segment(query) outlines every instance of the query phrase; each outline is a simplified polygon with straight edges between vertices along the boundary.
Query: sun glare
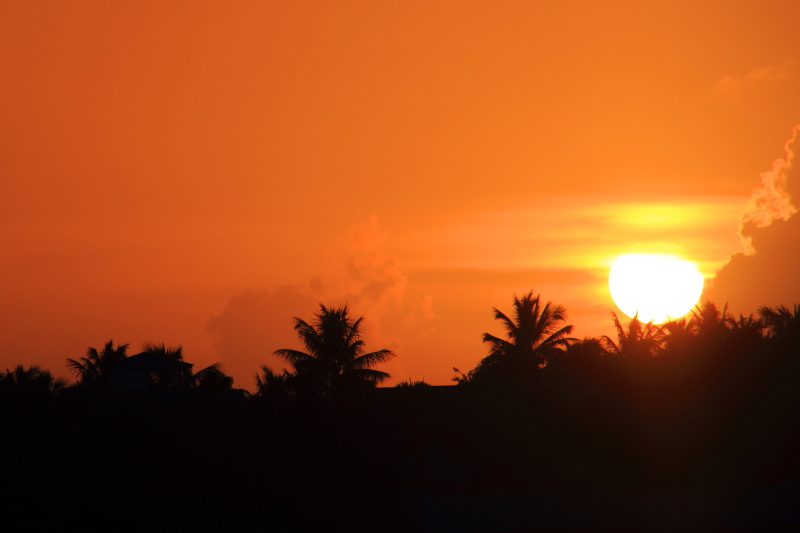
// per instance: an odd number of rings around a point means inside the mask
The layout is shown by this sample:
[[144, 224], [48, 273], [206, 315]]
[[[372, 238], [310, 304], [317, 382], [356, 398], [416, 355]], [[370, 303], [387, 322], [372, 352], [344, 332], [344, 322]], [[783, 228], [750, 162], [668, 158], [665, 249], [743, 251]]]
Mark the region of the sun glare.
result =
[[704, 279], [694, 262], [667, 255], [653, 254], [632, 254], [619, 255], [612, 264], [609, 274], [609, 288], [615, 304], [628, 316], [632, 317], [638, 313], [638, 318], [645, 322], [661, 323], [683, 316], [695, 306], [701, 295]]

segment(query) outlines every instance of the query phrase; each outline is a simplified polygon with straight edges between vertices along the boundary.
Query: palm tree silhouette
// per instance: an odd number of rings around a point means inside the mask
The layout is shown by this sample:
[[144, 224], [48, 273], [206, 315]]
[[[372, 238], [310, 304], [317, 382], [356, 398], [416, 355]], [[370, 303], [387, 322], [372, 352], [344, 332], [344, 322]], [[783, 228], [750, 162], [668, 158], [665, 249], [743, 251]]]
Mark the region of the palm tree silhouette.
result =
[[183, 361], [183, 354], [181, 344], [175, 347], [171, 346], [167, 346], [164, 342], [159, 343], [147, 342], [143, 346], [144, 353], [147, 353], [164, 356], [177, 361]]
[[761, 318], [756, 318], [752, 315], [745, 316], [740, 314], [738, 318], [730, 317], [728, 321], [730, 330], [729, 334], [739, 342], [747, 344], [752, 344], [762, 340], [764, 331], [766, 326], [764, 322]]
[[782, 304], [776, 307], [766, 306], [759, 307], [759, 312], [769, 332], [770, 337], [780, 337], [797, 338], [800, 334], [800, 305], [795, 304], [791, 310]]
[[[763, 339], [763, 332], [766, 326], [764, 319], [741, 315], [737, 318], [727, 311], [727, 303], [721, 310], [713, 302], [707, 301], [701, 305], [695, 306], [688, 321], [684, 318], [666, 323], [661, 327], [667, 334], [664, 339], [665, 346], [673, 353], [685, 353], [692, 350], [700, 350], [707, 354], [717, 351], [724, 345], [729, 349], [753, 344]], [[779, 311], [774, 314], [780, 315]]]
[[663, 339], [664, 347], [670, 351], [684, 352], [690, 349], [696, 344], [696, 337], [694, 327], [684, 316], [683, 318], [672, 320], [662, 325], [661, 329], [665, 334]]
[[193, 373], [190, 379], [191, 385], [201, 392], [209, 392], [229, 390], [232, 389], [233, 381], [233, 377], [226, 375], [221, 368], [221, 363], [217, 362], [197, 372]]
[[[187, 376], [187, 380], [189, 385], [203, 392], [230, 390], [233, 384], [233, 377], [226, 375], [222, 370], [222, 364], [217, 362]], [[183, 353], [181, 345], [173, 346], [167, 346], [164, 342], [158, 343], [146, 342], [143, 347], [144, 352], [169, 358], [178, 361], [183, 361]], [[159, 376], [162, 382], [169, 382], [169, 376]]]
[[25, 369], [22, 365], [18, 365], [14, 370], [6, 370], [5, 374], [0, 374], [0, 393], [4, 396], [8, 395], [22, 399], [44, 399], [64, 388], [67, 384], [65, 379], [53, 377], [50, 371], [41, 369], [38, 365], [33, 365]]
[[78, 360], [67, 358], [67, 367], [77, 375], [80, 384], [86, 386], [99, 386], [105, 379], [104, 367], [108, 364], [119, 361], [126, 357], [129, 344], [118, 345], [114, 348], [113, 340], [109, 340], [101, 351], [91, 347], [87, 350], [87, 355]]
[[373, 369], [372, 366], [386, 361], [395, 355], [388, 349], [365, 353], [360, 331], [363, 317], [353, 320], [348, 315], [349, 311], [347, 304], [337, 309], [326, 307], [320, 303], [320, 312], [315, 315], [317, 320], [310, 324], [295, 316], [295, 329], [306, 348], [306, 352], [290, 349], [279, 349], [273, 353], [290, 363], [294, 369], [297, 383], [302, 383], [325, 395], [363, 386], [373, 386], [390, 377], [386, 372]]
[[292, 381], [295, 376], [284, 369], [281, 373], [275, 373], [271, 368], [266, 365], [261, 365], [261, 374], [256, 374], [256, 396], [275, 401], [284, 400], [295, 396], [292, 386]]
[[568, 337], [572, 330], [572, 325], [563, 325], [566, 320], [566, 309], [549, 301], [542, 305], [540, 295], [533, 296], [533, 290], [520, 298], [515, 296], [513, 304], [513, 318], [494, 307], [495, 319], [501, 321], [506, 330], [508, 341], [485, 332], [482, 341], [491, 345], [490, 354], [484, 358], [475, 370], [475, 375], [503, 373], [509, 376], [528, 377], [547, 364], [547, 359], [563, 352], [566, 347], [577, 339]]
[[707, 301], [701, 305], [697, 304], [691, 312], [692, 316], [689, 322], [689, 327], [698, 337], [706, 339], [721, 339], [726, 336], [734, 319], [727, 310], [728, 304], [726, 303], [720, 311], [713, 302]]
[[580, 368], [587, 368], [598, 365], [607, 354], [607, 353], [599, 339], [591, 337], [587, 337], [572, 343], [568, 346], [564, 357], [556, 359], [557, 365], [561, 369], [568, 368], [572, 370]]
[[610, 313], [617, 332], [617, 342], [607, 335], [601, 336], [600, 341], [607, 353], [613, 356], [629, 358], [641, 358], [655, 355], [662, 349], [665, 336], [662, 329], [654, 325], [652, 321], [644, 324], [638, 319], [638, 312], [631, 320], [626, 331], [615, 312]]

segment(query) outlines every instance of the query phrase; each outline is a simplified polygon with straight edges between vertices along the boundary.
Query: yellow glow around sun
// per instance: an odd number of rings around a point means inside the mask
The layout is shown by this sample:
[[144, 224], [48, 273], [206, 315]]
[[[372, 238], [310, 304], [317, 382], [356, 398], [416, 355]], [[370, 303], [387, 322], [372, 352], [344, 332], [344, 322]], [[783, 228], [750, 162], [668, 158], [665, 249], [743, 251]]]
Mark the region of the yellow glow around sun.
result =
[[639, 319], [645, 322], [661, 323], [684, 316], [696, 305], [701, 295], [704, 279], [694, 262], [667, 255], [653, 254], [636, 254], [632, 253], [619, 255], [613, 263], [609, 273], [609, 289], [615, 303], [627, 316], [632, 317], [638, 312]]

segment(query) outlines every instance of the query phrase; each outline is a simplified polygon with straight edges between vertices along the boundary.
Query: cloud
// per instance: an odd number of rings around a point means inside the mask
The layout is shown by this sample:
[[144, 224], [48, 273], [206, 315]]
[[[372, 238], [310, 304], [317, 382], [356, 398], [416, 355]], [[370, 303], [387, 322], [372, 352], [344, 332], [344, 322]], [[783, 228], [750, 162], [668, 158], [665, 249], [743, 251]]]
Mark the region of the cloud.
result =
[[[340, 257], [331, 259], [334, 266], [325, 276], [320, 276], [315, 282], [316, 296], [330, 305], [348, 305], [356, 315], [365, 317], [365, 331], [374, 342], [393, 343], [395, 348], [401, 345], [396, 331], [398, 323], [422, 313], [419, 309], [421, 297], [415, 296], [415, 302], [406, 301], [408, 278], [401, 261], [397, 256], [386, 251], [385, 244], [387, 234], [379, 229], [377, 216], [371, 215], [365, 222], [351, 226], [339, 245]], [[396, 332], [390, 334], [385, 326]]]
[[722, 97], [729, 100], [735, 100], [752, 91], [760, 87], [780, 81], [792, 79], [796, 77], [795, 61], [791, 58], [778, 65], [772, 65], [760, 67], [752, 70], [743, 75], [727, 75], [719, 79], [715, 86], [715, 91]]
[[776, 159], [770, 170], [761, 174], [761, 185], [753, 192], [741, 217], [738, 232], [743, 250], [733, 254], [730, 259], [719, 271], [704, 293], [704, 298], [719, 303], [729, 302], [733, 312], [747, 314], [756, 312], [759, 306], [800, 303], [800, 217], [793, 217], [797, 210], [791, 203], [791, 191], [798, 188], [791, 178], [793, 153], [792, 146], [800, 129], [800, 123], [793, 128], [791, 137], [785, 145], [785, 157]]
[[420, 316], [424, 319], [428, 320], [432, 320], [437, 316], [433, 310], [433, 299], [432, 295], [426, 295], [422, 300], [419, 305], [419, 310]]
[[379, 230], [376, 215], [371, 215], [366, 223], [351, 227], [348, 240], [349, 256], [345, 259], [347, 295], [366, 308], [382, 314], [391, 302], [401, 303], [407, 282], [407, 278], [397, 257], [385, 252], [383, 245], [386, 235]]
[[551, 268], [539, 268], [504, 270], [461, 268], [420, 269], [413, 274], [412, 279], [417, 282], [436, 285], [455, 284], [462, 287], [484, 286], [500, 286], [517, 285], [524, 286], [531, 284], [531, 280], [538, 280], [538, 284], [584, 285], [596, 282], [596, 273], [589, 269]]
[[[397, 352], [404, 344], [400, 341], [411, 328], [417, 331], [429, 330], [436, 316], [431, 295], [414, 295], [411, 299], [405, 296], [408, 278], [399, 259], [384, 250], [386, 234], [379, 230], [377, 217], [373, 215], [364, 223], [352, 226], [341, 242], [340, 256], [331, 260], [332, 268], [311, 279], [307, 289], [286, 285], [274, 291], [247, 290], [231, 298], [222, 312], [207, 322], [207, 328], [215, 337], [214, 348], [219, 354], [227, 372], [237, 375], [253, 375], [262, 363], [275, 368], [284, 368], [285, 364], [273, 355], [274, 350], [282, 348], [303, 348], [295, 334], [293, 317], [312, 320], [320, 302], [330, 306], [348, 305], [354, 316], [365, 316], [364, 331], [370, 349], [388, 348]], [[241, 384], [248, 388], [252, 380]]]
[[733, 255], [728, 263], [719, 271], [703, 297], [721, 304], [729, 301], [732, 312], [748, 314], [756, 312], [759, 306], [800, 303], [800, 217], [793, 217], [786, 221], [780, 220], [773, 222], [772, 226], [752, 229], [752, 245], [757, 253], [749, 255], [739, 252]]
[[793, 127], [790, 139], [784, 144], [785, 157], [776, 159], [769, 171], [761, 173], [761, 186], [753, 191], [740, 220], [738, 232], [745, 254], [755, 253], [749, 234], [753, 228], [763, 228], [768, 226], [775, 220], [787, 220], [798, 211], [792, 204], [790, 195], [787, 189], [787, 171], [792, 168], [793, 156], [792, 146], [800, 129], [800, 124]]
[[221, 313], [209, 319], [206, 325], [207, 330], [215, 336], [214, 347], [219, 354], [226, 372], [237, 376], [237, 386], [251, 388], [253, 379], [242, 381], [242, 376], [255, 375], [260, 365], [267, 364], [274, 368], [285, 366], [272, 354], [275, 350], [283, 348], [300, 348], [293, 326], [293, 317], [309, 317], [316, 307], [316, 300], [296, 287], [284, 286], [273, 292], [248, 290], [231, 298]]

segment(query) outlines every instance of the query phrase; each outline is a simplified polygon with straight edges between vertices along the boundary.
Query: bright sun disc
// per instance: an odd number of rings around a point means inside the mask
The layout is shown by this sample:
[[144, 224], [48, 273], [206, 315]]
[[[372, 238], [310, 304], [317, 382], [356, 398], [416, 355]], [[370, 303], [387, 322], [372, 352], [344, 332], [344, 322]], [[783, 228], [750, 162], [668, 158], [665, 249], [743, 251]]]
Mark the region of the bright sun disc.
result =
[[662, 323], [683, 316], [695, 306], [701, 296], [704, 280], [695, 263], [666, 255], [648, 254], [622, 254], [616, 258], [611, 267], [609, 275], [609, 288], [615, 304], [628, 316], [632, 317], [638, 313], [638, 318], [644, 322]]

